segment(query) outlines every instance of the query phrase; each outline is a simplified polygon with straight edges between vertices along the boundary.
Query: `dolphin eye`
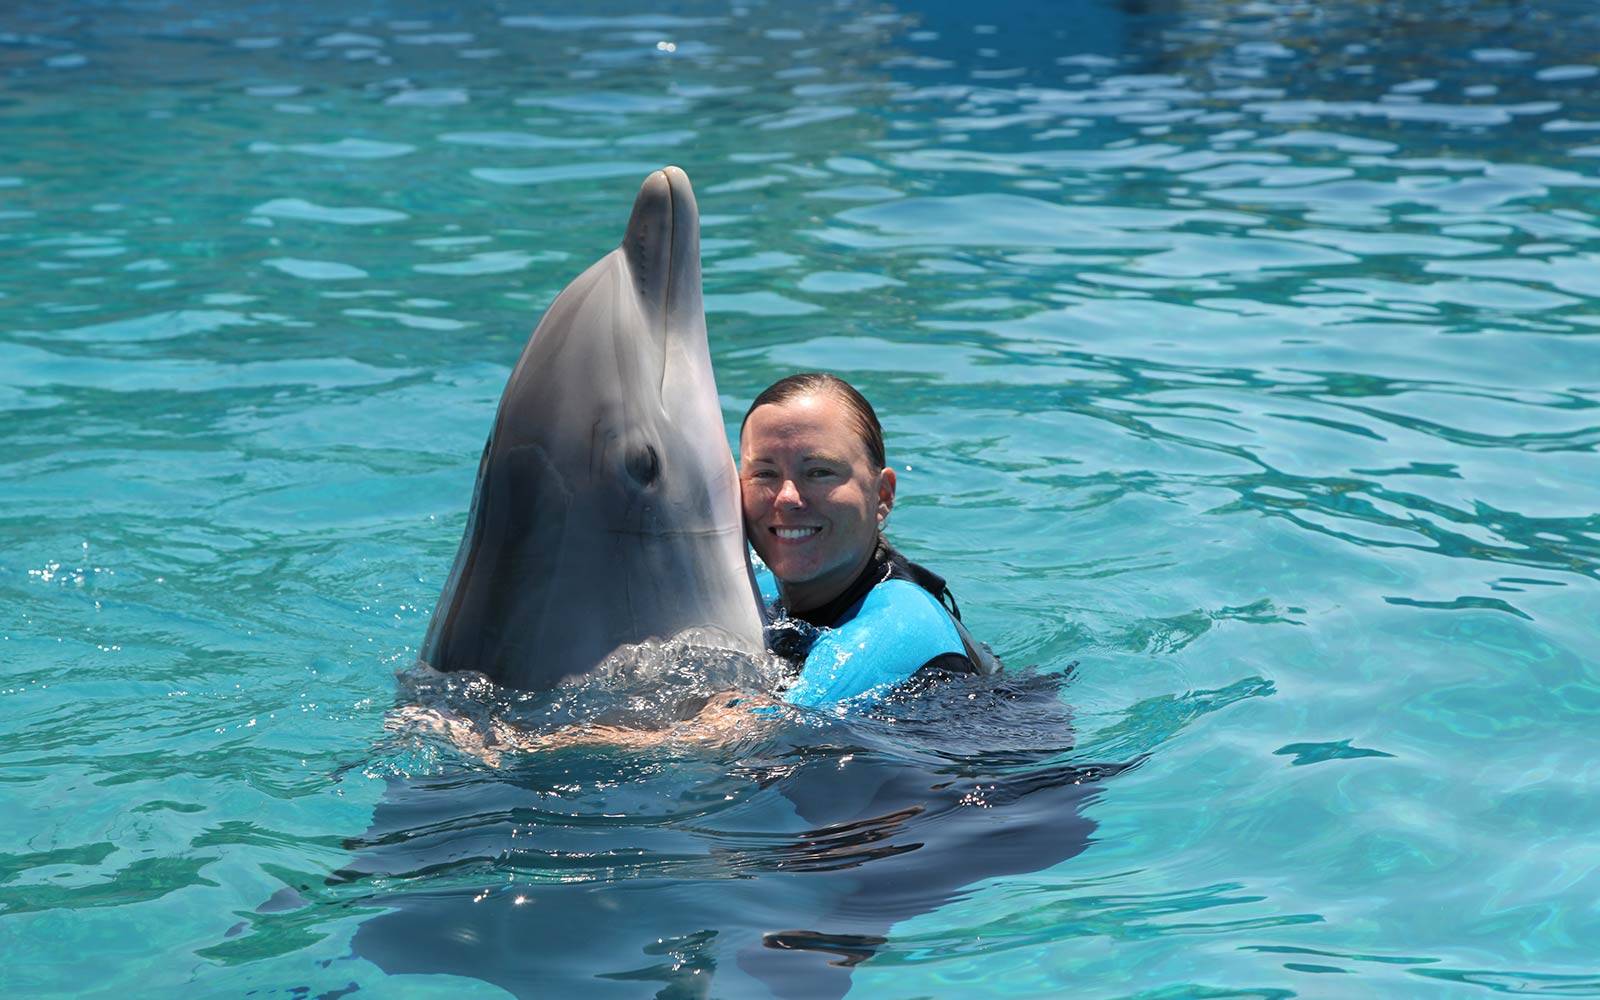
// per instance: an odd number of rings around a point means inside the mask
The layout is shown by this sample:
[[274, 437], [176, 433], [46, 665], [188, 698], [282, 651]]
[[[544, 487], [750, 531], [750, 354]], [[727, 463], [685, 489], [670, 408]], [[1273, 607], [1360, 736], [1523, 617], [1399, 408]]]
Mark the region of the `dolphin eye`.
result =
[[649, 485], [659, 477], [660, 471], [659, 455], [652, 445], [645, 445], [631, 451], [626, 461], [626, 467], [629, 475], [642, 485]]

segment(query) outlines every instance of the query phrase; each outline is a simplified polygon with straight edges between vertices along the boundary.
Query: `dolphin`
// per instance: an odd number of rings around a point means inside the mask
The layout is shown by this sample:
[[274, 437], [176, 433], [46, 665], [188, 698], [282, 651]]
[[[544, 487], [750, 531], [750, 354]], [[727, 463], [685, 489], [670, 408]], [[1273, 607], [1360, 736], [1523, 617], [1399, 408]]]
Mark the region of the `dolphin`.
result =
[[532, 334], [507, 382], [480, 464], [464, 537], [424, 641], [419, 659], [439, 671], [475, 670], [506, 687], [539, 691], [592, 669], [621, 646], [690, 633], [710, 644], [758, 655], [763, 648], [763, 615], [745, 544], [737, 479], [711, 366], [702, 298], [698, 210], [687, 174], [675, 166], [651, 174], [641, 186], [621, 245], [580, 274], [554, 300]]

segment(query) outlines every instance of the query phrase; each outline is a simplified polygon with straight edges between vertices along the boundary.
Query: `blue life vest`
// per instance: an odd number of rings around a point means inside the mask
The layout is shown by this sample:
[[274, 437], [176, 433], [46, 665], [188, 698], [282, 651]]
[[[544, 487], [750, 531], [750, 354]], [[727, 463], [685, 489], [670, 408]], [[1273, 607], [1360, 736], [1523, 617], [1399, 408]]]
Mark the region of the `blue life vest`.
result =
[[814, 707], [850, 700], [867, 694], [882, 695], [907, 680], [924, 665], [944, 654], [966, 655], [963, 643], [949, 614], [929, 592], [905, 579], [890, 579], [877, 584], [862, 600], [850, 618], [833, 628], [824, 630], [809, 650], [800, 674], [782, 698], [791, 704]]
[[[830, 628], [822, 628], [806, 654], [800, 673], [781, 697], [790, 704], [816, 708], [869, 695], [880, 696], [912, 677], [919, 669], [942, 657], [956, 656], [966, 660], [968, 651], [951, 613], [929, 591], [907, 579], [895, 577], [878, 582]], [[771, 605], [777, 599], [777, 582], [765, 567], [758, 568], [757, 578], [764, 600]]]

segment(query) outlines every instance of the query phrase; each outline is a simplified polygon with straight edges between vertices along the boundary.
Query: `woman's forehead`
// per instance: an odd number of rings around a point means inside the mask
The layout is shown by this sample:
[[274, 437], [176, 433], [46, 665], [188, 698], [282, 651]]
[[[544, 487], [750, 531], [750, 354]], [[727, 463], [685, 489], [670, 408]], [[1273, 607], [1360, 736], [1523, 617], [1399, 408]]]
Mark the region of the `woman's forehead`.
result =
[[752, 411], [745, 425], [746, 432], [755, 431], [766, 434], [814, 432], [855, 436], [847, 407], [832, 394], [808, 394], [777, 403], [764, 404]]
[[741, 449], [745, 452], [800, 448], [808, 454], [804, 457], [829, 457], [847, 461], [857, 450], [865, 454], [865, 446], [846, 406], [831, 394], [810, 394], [779, 403], [761, 405], [749, 414], [741, 436]]

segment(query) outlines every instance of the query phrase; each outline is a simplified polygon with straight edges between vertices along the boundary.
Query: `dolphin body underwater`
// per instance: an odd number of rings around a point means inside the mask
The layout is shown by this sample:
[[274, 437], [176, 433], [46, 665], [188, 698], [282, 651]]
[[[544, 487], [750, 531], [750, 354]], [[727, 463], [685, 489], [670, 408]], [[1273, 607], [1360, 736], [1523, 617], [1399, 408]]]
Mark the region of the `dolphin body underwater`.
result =
[[686, 173], [669, 166], [643, 181], [621, 245], [579, 275], [554, 300], [530, 337], [508, 381], [482, 458], [464, 537], [422, 646], [420, 659], [438, 671], [477, 670], [503, 686], [540, 691], [593, 668], [620, 646], [693, 632], [701, 642], [754, 654], [763, 651], [763, 618], [744, 539], [738, 484], [713, 376], [703, 309], [697, 205]]

